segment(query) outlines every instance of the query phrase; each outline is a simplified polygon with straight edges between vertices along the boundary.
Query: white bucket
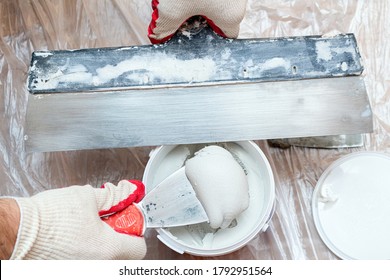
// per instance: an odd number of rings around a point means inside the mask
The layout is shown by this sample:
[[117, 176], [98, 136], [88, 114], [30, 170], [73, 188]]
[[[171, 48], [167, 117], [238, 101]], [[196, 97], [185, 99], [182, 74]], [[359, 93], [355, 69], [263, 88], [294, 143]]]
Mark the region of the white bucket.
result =
[[[246, 172], [249, 184], [250, 203], [248, 209], [238, 216], [236, 226], [214, 232], [209, 227], [207, 224], [172, 228], [165, 228], [157, 229], [159, 239], [170, 248], [179, 253], [186, 253], [197, 256], [215, 256], [227, 254], [239, 249], [244, 246], [250, 241], [259, 233], [265, 231], [268, 227], [268, 223], [272, 216], [274, 208], [275, 198], [275, 185], [273, 173], [269, 163], [265, 155], [255, 143], [250, 141], [241, 141], [243, 142], [221, 143], [216, 143], [230, 151]], [[185, 161], [189, 158], [193, 156], [193, 153], [210, 144], [198, 144], [194, 145], [162, 146], [152, 152], [144, 172], [143, 179], [148, 192], [152, 189], [165, 178], [184, 165]]]

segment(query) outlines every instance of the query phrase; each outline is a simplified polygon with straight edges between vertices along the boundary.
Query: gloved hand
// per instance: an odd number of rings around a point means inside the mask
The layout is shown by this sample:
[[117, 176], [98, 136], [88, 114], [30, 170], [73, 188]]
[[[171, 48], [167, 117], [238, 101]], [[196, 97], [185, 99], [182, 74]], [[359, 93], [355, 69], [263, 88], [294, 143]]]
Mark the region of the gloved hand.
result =
[[45, 191], [29, 198], [15, 198], [19, 206], [21, 216], [17, 239], [11, 259], [131, 259], [142, 259], [146, 252], [146, 245], [143, 238], [128, 235], [115, 232], [111, 227], [101, 220], [100, 216], [122, 210], [134, 202], [139, 202], [143, 197], [145, 192], [143, 184], [138, 181], [127, 181], [123, 180], [116, 186], [108, 182], [101, 188], [94, 188], [90, 185], [82, 186], [75, 186]]
[[152, 7], [153, 11], [152, 18], [148, 31], [151, 42], [155, 44], [164, 42], [171, 38], [174, 34], [186, 20], [194, 16], [201, 15], [206, 19], [215, 32], [224, 37], [235, 38], [238, 36], [240, 24], [245, 14], [247, 0], [167, 0], [152, 0]]

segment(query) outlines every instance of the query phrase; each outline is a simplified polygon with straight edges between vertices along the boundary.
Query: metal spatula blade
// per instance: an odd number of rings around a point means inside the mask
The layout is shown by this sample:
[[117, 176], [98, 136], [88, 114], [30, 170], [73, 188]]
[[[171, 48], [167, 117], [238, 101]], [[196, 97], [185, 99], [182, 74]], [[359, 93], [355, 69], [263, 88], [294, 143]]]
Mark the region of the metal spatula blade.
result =
[[288, 148], [292, 146], [304, 147], [311, 148], [330, 149], [349, 148], [355, 148], [364, 146], [364, 141], [363, 134], [353, 134], [349, 135], [339, 135], [329, 136], [307, 137], [298, 138], [276, 139], [271, 139], [267, 141], [274, 147], [283, 148]]
[[185, 167], [183, 167], [171, 175], [149, 192], [141, 202], [139, 205], [142, 209], [146, 217], [146, 227], [169, 227], [193, 224], [205, 222], [209, 220], [205, 210], [196, 196], [195, 192], [185, 173]]
[[30, 93], [26, 117], [25, 144], [27, 152], [42, 152], [202, 143], [344, 135], [368, 133], [373, 131], [372, 112], [362, 76], [363, 67], [355, 36], [351, 34], [341, 34], [333, 37], [319, 36], [248, 39], [225, 39], [218, 36], [208, 27], [192, 33], [178, 33], [167, 44], [93, 49], [46, 51], [37, 51], [32, 56], [28, 82]]

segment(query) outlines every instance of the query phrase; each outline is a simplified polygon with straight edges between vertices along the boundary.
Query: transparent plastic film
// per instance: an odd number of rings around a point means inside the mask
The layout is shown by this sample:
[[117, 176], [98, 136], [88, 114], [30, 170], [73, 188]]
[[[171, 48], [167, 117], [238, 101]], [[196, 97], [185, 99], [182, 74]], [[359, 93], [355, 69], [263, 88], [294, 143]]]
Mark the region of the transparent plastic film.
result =
[[[157, 147], [148, 147], [26, 154], [24, 144], [27, 103], [30, 96], [26, 86], [32, 51], [129, 46], [148, 44], [147, 30], [152, 12], [150, 0], [108, 0], [104, 1], [86, 0], [1, 0], [0, 5], [0, 109], [1, 116], [0, 129], [0, 196], [29, 196], [48, 189], [87, 184], [99, 187], [106, 182], [116, 183], [123, 179], [141, 179], [150, 154]], [[248, 0], [247, 11], [240, 30], [239, 38], [260, 38], [309, 35], [332, 35], [340, 33], [355, 33], [365, 71], [363, 75], [374, 116], [374, 133], [364, 135], [365, 143], [363, 147], [336, 149], [312, 149], [294, 146], [284, 149], [272, 147], [264, 140], [255, 142], [268, 158], [274, 173], [276, 184], [275, 210], [267, 230], [258, 234], [244, 247], [226, 255], [209, 258], [220, 259], [337, 259], [320, 238], [313, 220], [311, 203], [314, 189], [321, 175], [329, 165], [344, 155], [358, 151], [376, 151], [390, 154], [390, 69], [387, 64], [390, 59], [389, 27], [390, 23], [390, 1], [357, 1], [353, 0], [337, 1], [318, 0], [314, 1]], [[155, 230], [148, 230], [145, 234], [148, 250], [146, 259], [195, 259], [204, 258], [175, 252], [159, 241]]]

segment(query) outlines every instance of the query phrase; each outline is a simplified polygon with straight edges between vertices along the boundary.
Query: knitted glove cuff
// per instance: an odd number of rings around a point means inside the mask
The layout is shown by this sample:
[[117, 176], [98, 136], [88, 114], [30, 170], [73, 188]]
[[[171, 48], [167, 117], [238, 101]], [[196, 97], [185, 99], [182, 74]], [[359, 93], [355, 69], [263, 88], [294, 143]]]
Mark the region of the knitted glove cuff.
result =
[[[15, 198], [20, 210], [20, 221], [17, 239], [11, 259], [66, 259], [70, 252], [75, 250], [73, 240], [76, 235], [83, 230], [82, 225], [75, 223], [76, 213], [82, 213], [76, 209], [73, 213], [64, 213], [62, 209], [55, 207], [56, 205], [60, 205], [64, 198], [58, 195], [55, 195], [50, 198], [50, 204], [41, 203], [33, 198]], [[69, 206], [69, 210], [73, 207], [79, 208], [83, 206], [74, 204]]]
[[10, 259], [13, 260], [19, 260], [23, 259], [28, 258], [34, 259], [34, 255], [40, 255], [41, 258], [48, 255], [48, 249], [46, 246], [49, 244], [39, 245], [39, 231], [41, 231], [40, 218], [39, 210], [37, 206], [31, 199], [27, 198], [14, 198], [16, 201], [20, 209], [20, 220], [17, 238], [16, 241], [13, 252]]
[[146, 252], [145, 239], [118, 233], [100, 219], [98, 211], [112, 207], [106, 204], [106, 201], [119, 202], [126, 198], [133, 191], [131, 187], [119, 188], [115, 186], [108, 185], [103, 189], [96, 189], [90, 186], [75, 186], [42, 192], [30, 198], [15, 198], [20, 209], [20, 222], [17, 239], [11, 259], [138, 259], [143, 258]]

